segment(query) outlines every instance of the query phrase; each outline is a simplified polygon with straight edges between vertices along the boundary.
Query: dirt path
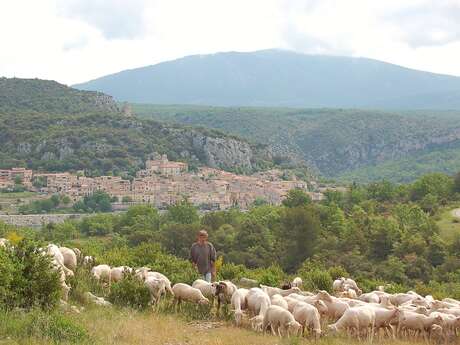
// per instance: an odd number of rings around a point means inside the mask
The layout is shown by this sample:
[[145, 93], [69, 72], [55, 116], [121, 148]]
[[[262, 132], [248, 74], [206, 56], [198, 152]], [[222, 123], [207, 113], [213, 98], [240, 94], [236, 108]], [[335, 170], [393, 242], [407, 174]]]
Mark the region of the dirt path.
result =
[[460, 218], [460, 208], [458, 208], [453, 210], [452, 211], [452, 216], [457, 217], [455, 218]]

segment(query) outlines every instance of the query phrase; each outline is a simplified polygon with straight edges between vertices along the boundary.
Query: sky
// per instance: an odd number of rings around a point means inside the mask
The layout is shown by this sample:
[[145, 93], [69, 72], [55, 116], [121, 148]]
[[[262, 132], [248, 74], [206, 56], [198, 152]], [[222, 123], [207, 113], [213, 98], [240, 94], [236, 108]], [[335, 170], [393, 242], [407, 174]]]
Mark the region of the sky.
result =
[[417, 69], [460, 76], [460, 0], [221, 0], [0, 0], [0, 76], [11, 77], [52, 79], [70, 85], [127, 69], [145, 66], [194, 54], [206, 54], [225, 51], [251, 51], [273, 48], [287, 49], [305, 53], [368, 57]]

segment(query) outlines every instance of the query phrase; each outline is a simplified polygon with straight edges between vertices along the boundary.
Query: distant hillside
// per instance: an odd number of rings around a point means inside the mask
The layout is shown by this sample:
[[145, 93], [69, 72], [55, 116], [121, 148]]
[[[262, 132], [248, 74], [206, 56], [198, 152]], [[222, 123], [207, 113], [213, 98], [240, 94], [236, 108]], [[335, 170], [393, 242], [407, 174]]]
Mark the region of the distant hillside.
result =
[[150, 66], [129, 70], [106, 76], [74, 86], [80, 89], [100, 91], [113, 95], [117, 100], [143, 103], [166, 104], [182, 104], [236, 106], [318, 107], [425, 109], [460, 109], [460, 77], [447, 76], [414, 70], [372, 59], [314, 55], [308, 55], [282, 50], [265, 50], [247, 53], [233, 52], [190, 56]]
[[307, 162], [309, 166], [316, 167], [324, 176], [352, 180], [364, 181], [385, 178], [397, 181], [409, 181], [427, 172], [436, 171], [451, 173], [457, 172], [460, 166], [460, 111], [449, 111], [387, 112], [371, 110], [334, 109], [253, 108], [235, 107], [172, 106], [133, 104], [133, 111], [141, 117], [222, 130], [227, 133], [238, 135], [258, 143], [268, 144], [276, 162], [281, 163], [288, 161]]
[[100, 93], [79, 91], [54, 82], [35, 79], [4, 79], [0, 80], [0, 168], [23, 166], [39, 170], [60, 171], [84, 169], [93, 174], [105, 174], [109, 173], [133, 175], [143, 164], [148, 155], [153, 152], [166, 153], [173, 160], [188, 161], [192, 166], [205, 165], [240, 172], [250, 172], [272, 165], [270, 155], [261, 145], [254, 146], [243, 140], [229, 136], [215, 130], [189, 128], [182, 125], [165, 125], [152, 120], [142, 120], [124, 115], [110, 96]]

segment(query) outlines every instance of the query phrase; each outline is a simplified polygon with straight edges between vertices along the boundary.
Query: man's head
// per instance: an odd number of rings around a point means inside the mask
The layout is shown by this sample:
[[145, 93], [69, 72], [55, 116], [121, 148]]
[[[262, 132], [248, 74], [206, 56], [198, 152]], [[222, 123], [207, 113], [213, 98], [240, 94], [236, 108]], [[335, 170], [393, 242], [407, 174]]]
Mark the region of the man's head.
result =
[[206, 230], [200, 230], [197, 235], [197, 240], [200, 244], [204, 244], [207, 240], [208, 238], [208, 234]]

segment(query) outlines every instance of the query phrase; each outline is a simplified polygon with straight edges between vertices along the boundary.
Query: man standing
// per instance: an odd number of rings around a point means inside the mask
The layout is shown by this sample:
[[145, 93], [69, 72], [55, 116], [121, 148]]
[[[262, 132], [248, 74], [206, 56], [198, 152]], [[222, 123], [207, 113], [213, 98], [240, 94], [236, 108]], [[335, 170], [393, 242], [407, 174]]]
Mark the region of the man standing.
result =
[[190, 259], [193, 264], [198, 271], [202, 276], [205, 281], [210, 282], [215, 279], [215, 270], [216, 252], [214, 247], [211, 243], [207, 241], [208, 237], [208, 233], [204, 230], [200, 230], [197, 236], [197, 240], [192, 246], [190, 252]]

